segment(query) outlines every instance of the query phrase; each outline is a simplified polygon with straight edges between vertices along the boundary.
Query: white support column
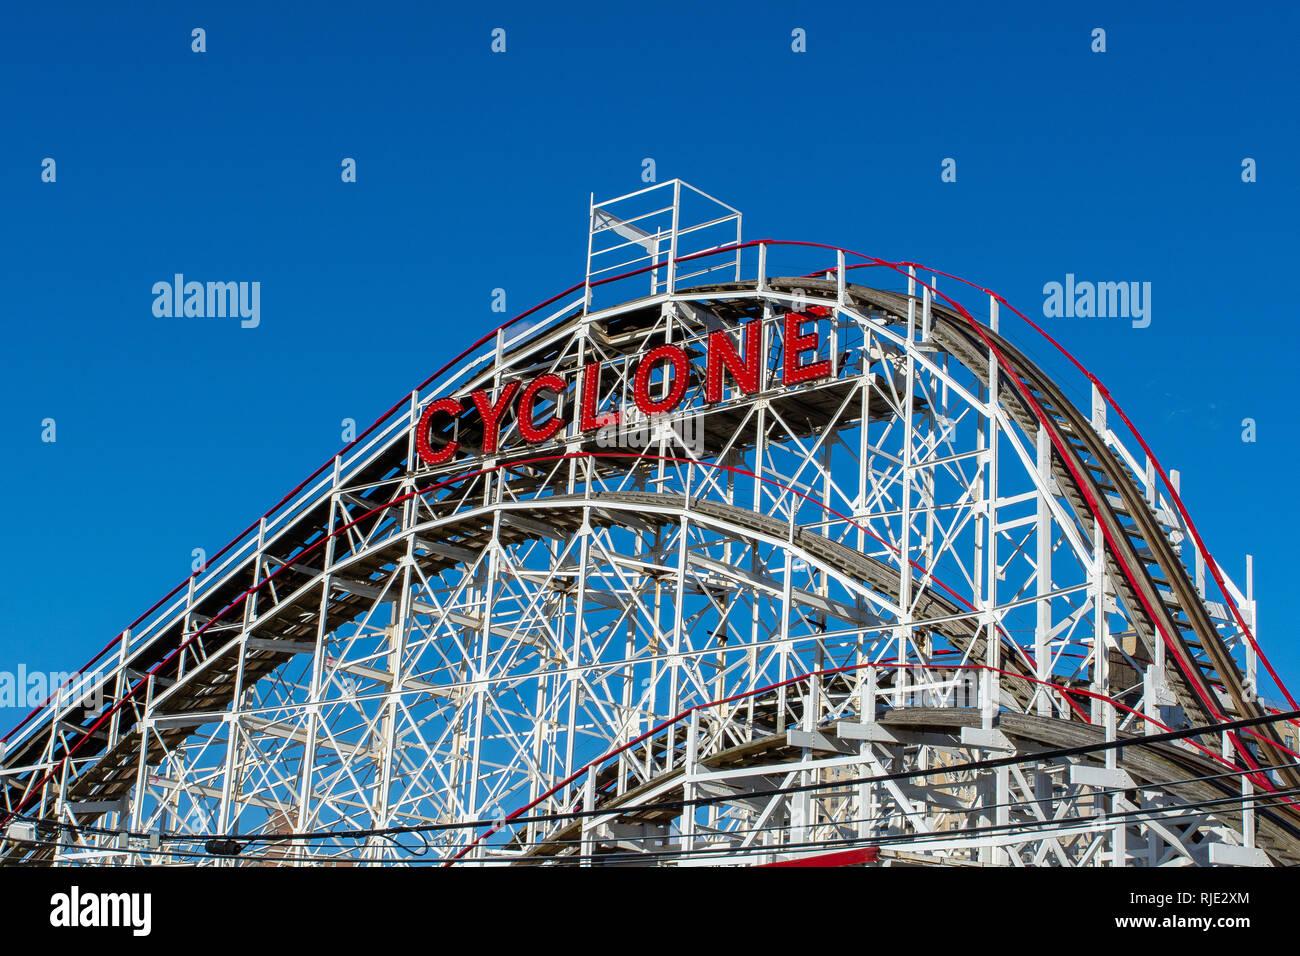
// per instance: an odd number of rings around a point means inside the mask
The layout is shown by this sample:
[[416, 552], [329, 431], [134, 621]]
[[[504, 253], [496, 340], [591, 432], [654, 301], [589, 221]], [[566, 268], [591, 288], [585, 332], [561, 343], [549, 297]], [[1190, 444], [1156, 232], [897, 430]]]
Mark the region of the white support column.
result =
[[[929, 284], [922, 287], [922, 300], [921, 329], [920, 340], [923, 342], [928, 342], [930, 338], [931, 322], [931, 289]], [[932, 275], [931, 282], [935, 279]]]
[[[130, 687], [130, 681], [127, 674], [126, 666], [130, 648], [131, 636], [131, 629], [126, 629], [120, 636], [118, 654], [117, 674], [114, 682], [113, 703], [120, 701], [124, 698]], [[119, 741], [122, 712], [129, 704], [115, 710], [110, 720], [109, 735], [109, 749], [113, 748]]]
[[1000, 430], [998, 414], [1000, 370], [998, 358], [991, 347], [988, 354], [988, 410], [987, 421], [988, 439], [986, 456], [988, 481], [985, 499], [987, 510], [987, 550], [985, 555], [986, 583], [983, 608], [986, 645], [986, 662], [990, 668], [999, 669], [1001, 665], [1000, 654], [1001, 647], [996, 614], [998, 599], [999, 559], [998, 537], [999, 467], [999, 442]]
[[699, 768], [699, 743], [700, 723], [698, 710], [692, 710], [689, 718], [687, 736], [685, 744], [686, 749], [682, 791], [683, 806], [679, 823], [681, 847], [684, 856], [688, 858], [695, 848], [697, 807], [691, 802], [696, 798], [697, 790], [694, 780]]
[[[904, 408], [905, 420], [902, 424], [901, 435], [903, 441], [902, 456], [901, 507], [899, 545], [899, 602], [900, 616], [896, 629], [896, 660], [898, 667], [894, 682], [895, 691], [894, 700], [895, 706], [902, 706], [905, 701], [905, 689], [909, 681], [908, 666], [909, 662], [908, 643], [912, 636], [913, 572], [911, 563], [912, 541], [911, 529], [915, 403], [915, 362], [912, 350], [916, 348], [915, 333], [915, 298], [908, 296], [908, 337], [907, 348], [903, 355], [906, 362]], [[915, 289], [914, 271], [909, 266], [909, 293]]]
[[[588, 867], [593, 865], [592, 858], [594, 854], [596, 845], [595, 836], [597, 817], [584, 815], [581, 819], [580, 829], [581, 837], [580, 842], [581, 866]], [[594, 810], [596, 802], [596, 782], [597, 768], [593, 766], [586, 771], [583, 784], [583, 796], [581, 805], [584, 812]]]
[[[1041, 492], [1037, 497], [1036, 532], [1036, 571], [1035, 575], [1036, 591], [1035, 660], [1037, 680], [1046, 683], [1051, 676], [1052, 652], [1050, 644], [1052, 623], [1051, 603], [1048, 597], [1052, 589], [1051, 570], [1054, 539], [1052, 519], [1046, 492]], [[1040, 427], [1037, 433], [1037, 465], [1039, 478], [1044, 488], [1052, 488], [1052, 446], [1047, 431]], [[1051, 716], [1052, 702], [1044, 686], [1035, 689], [1037, 703], [1036, 712], [1041, 716]]]
[[[1259, 640], [1253, 582], [1253, 555], [1246, 554], [1246, 601], [1244, 607], [1239, 608], [1254, 638], [1254, 643], [1242, 636], [1245, 647], [1246, 673], [1246, 688], [1249, 696], [1258, 697], [1258, 654], [1255, 647]], [[1226, 603], [1229, 596], [1225, 593], [1223, 596]]]
[[[1109, 643], [1105, 566], [1105, 543], [1100, 521], [1094, 521], [1093, 534], [1093, 569], [1090, 593], [1093, 604], [1093, 617], [1092, 656], [1093, 676], [1091, 689], [1093, 693], [1109, 698], [1110, 694], [1109, 669]], [[1114, 726], [1113, 706], [1104, 701], [1093, 697], [1092, 708], [1092, 718], [1094, 722], [1104, 721], [1108, 729], [1108, 739], [1114, 739], [1109, 735]], [[1114, 751], [1108, 751], [1108, 767], [1113, 760]]]
[[[482, 612], [482, 624], [476, 631], [477, 652], [471, 673], [474, 684], [472, 689], [474, 713], [470, 759], [469, 791], [466, 802], [466, 816], [472, 820], [480, 813], [479, 797], [482, 756], [481, 750], [485, 724], [485, 713], [490, 703], [490, 686], [488, 681], [489, 653], [494, 615], [494, 606], [500, 573], [501, 549], [500, 541], [501, 525], [501, 512], [499, 508], [492, 513], [492, 528], [487, 559], [487, 573], [483, 591]], [[501, 503], [503, 483], [497, 482], [497, 504]]]
[[582, 660], [586, 597], [586, 585], [589, 567], [590, 541], [592, 531], [590, 507], [585, 505], [582, 512], [583, 520], [578, 533], [580, 537], [580, 553], [577, 584], [577, 595], [574, 606], [570, 669], [566, 677], [568, 698], [566, 737], [564, 761], [562, 776], [567, 777], [574, 774], [578, 699], [581, 688], [581, 674], [578, 668]]
[[[868, 839], [873, 835], [874, 823], [873, 814], [876, 784], [864, 782], [858, 784], [856, 790], [856, 807], [857, 831], [860, 839]], [[868, 667], [859, 684], [859, 717], [861, 724], [875, 724], [878, 693], [878, 676], [876, 667]], [[859, 776], [868, 775], [865, 771], [870, 761], [872, 742], [865, 739], [859, 743], [860, 760], [855, 771]]]
[[[341, 456], [336, 455], [333, 464], [333, 474], [328, 509], [321, 590], [309, 691], [306, 703], [306, 736], [298, 783], [298, 807], [296, 829], [300, 832], [309, 828], [311, 817], [311, 781], [315, 771], [316, 746], [324, 694], [324, 674], [327, 633], [326, 626], [331, 598], [330, 594], [336, 541], [336, 517], [340, 510]], [[408, 472], [414, 465], [408, 464]]]
[[1243, 800], [1242, 809], [1242, 820], [1243, 828], [1242, 845], [1250, 850], [1255, 848], [1256, 829], [1255, 804], [1253, 799], [1254, 785], [1248, 775], [1243, 773], [1240, 777]]
[[[994, 791], [995, 807], [994, 818], [996, 826], [1007, 827], [1010, 823], [1010, 773], [1008, 767], [997, 767], [994, 772], [996, 781]], [[993, 855], [995, 865], [1007, 865], [1010, 861], [1009, 850], [1001, 846], [995, 847]]]
[[777, 709], [776, 726], [778, 734], [786, 730], [786, 714], [788, 695], [787, 680], [790, 676], [790, 624], [793, 601], [793, 589], [792, 585], [793, 565], [791, 550], [788, 546], [783, 551], [784, 558], [783, 575], [784, 580], [781, 598], [781, 614], [779, 635], [778, 656], [779, 667], [778, 672]]
[[666, 290], [670, 295], [676, 291], [676, 260], [678, 256], [678, 244], [680, 221], [681, 182], [678, 180], [673, 182], [673, 200], [671, 226], [670, 247], [666, 273]]

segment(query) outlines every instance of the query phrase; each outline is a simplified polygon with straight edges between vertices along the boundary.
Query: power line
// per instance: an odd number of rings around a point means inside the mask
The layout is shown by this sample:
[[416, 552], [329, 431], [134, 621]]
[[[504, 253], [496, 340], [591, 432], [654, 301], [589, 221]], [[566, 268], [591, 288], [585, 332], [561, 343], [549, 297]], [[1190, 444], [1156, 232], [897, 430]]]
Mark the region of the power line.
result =
[[[1300, 710], [1167, 732], [986, 759], [957, 764], [781, 787], [744, 791], [747, 798], [782, 795], [842, 788], [862, 784], [891, 782], [1055, 760], [1218, 733], [1300, 716]], [[256, 844], [337, 839], [390, 838], [407, 833], [417, 834], [489, 827], [493, 828], [467, 846], [467, 850], [490, 834], [525, 824], [568, 822], [590, 817], [616, 815], [619, 807], [599, 807], [544, 814], [522, 815], [496, 819], [408, 825], [354, 830], [331, 830], [249, 836], [233, 833], [196, 836], [172, 833], [159, 835], [160, 842], [224, 844], [218, 855], [233, 855]], [[624, 813], [693, 808], [728, 802], [736, 796], [728, 795], [655, 802], [624, 808]], [[1296, 791], [1267, 791], [1256, 796], [1227, 798], [1242, 801], [1248, 798], [1269, 809], [1283, 805], [1275, 801]], [[1137, 788], [1206, 781], [1219, 777], [1248, 775], [1254, 772], [1244, 768], [1232, 772], [1142, 785]], [[120, 834], [125, 831], [108, 828], [79, 827], [62, 822], [32, 821], [44, 826], [74, 828], [86, 832]], [[141, 839], [149, 834], [136, 834]]]
[[[1154, 821], [1174, 814], [1251, 802], [1270, 805], [1269, 799], [1255, 795], [1233, 795], [1164, 806], [1108, 812], [1087, 817], [1075, 817], [1056, 820], [1024, 821], [964, 828], [940, 833], [881, 834], [876, 836], [829, 839], [745, 848], [721, 847], [703, 847], [691, 850], [641, 850], [549, 858], [559, 865], [573, 865], [594, 859], [606, 864], [622, 858], [632, 861], [648, 859], [691, 859], [762, 855], [810, 849], [847, 849], [885, 846], [921, 841], [927, 843], [953, 842], [982, 835], [1017, 832], [1031, 838], [1060, 830], [1070, 830], [1086, 825], [1099, 831], [1109, 828], [1117, 819], [1137, 823]], [[147, 850], [143, 848], [116, 849], [107, 848], [98, 850], [100, 854], [143, 855], [153, 857], [211, 860], [221, 858], [196, 850]], [[96, 851], [94, 847], [54, 840], [15, 840], [18, 844], [59, 849]], [[322, 862], [322, 856], [285, 856], [248, 858], [259, 863], [297, 862]], [[865, 818], [833, 821], [819, 825], [839, 827], [870, 821]], [[548, 846], [579, 847], [583, 840], [548, 840]], [[1300, 794], [1300, 787], [1270, 794], [1274, 800]], [[794, 827], [789, 825], [768, 831], [776, 833], [791, 831]], [[745, 832], [763, 832], [757, 831], [727, 831], [726, 835], [733, 837]], [[1001, 805], [987, 805], [977, 809], [990, 810]], [[429, 864], [448, 862], [440, 859], [430, 859]], [[1035, 801], [1020, 801], [1022, 805]]]

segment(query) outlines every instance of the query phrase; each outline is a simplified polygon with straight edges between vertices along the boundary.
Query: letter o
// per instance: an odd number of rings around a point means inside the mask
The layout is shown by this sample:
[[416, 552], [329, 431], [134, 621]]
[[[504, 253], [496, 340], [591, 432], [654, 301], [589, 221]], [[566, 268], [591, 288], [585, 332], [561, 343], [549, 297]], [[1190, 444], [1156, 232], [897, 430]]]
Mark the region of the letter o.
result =
[[534, 403], [537, 393], [543, 389], [548, 389], [558, 394], [565, 391], [566, 383], [559, 376], [547, 373], [540, 376], [527, 386], [520, 399], [517, 415], [518, 426], [520, 434], [527, 442], [536, 444], [549, 440], [564, 425], [564, 420], [554, 413], [545, 424], [539, 427], [535, 424], [534, 417], [535, 410]]
[[[657, 347], [648, 352], [640, 364], [635, 375], [633, 392], [637, 408], [646, 416], [671, 412], [681, 400], [687, 388], [690, 365], [688, 357], [680, 346], [666, 344]], [[649, 395], [650, 376], [656, 363], [668, 358], [672, 368], [672, 382], [667, 396], [656, 402]]]

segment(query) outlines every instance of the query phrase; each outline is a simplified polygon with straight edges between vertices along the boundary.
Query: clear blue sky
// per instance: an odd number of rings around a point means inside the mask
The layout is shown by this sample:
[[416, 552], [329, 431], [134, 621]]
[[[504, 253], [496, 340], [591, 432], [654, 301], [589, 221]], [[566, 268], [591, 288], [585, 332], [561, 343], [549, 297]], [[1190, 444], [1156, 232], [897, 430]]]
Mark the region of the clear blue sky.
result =
[[[1153, 325], [1140, 331], [1121, 320], [1055, 319], [1045, 323], [1110, 385], [1167, 465], [1183, 470], [1185, 496], [1212, 549], [1239, 579], [1246, 550], [1256, 553], [1262, 642], [1291, 682], [1300, 684], [1300, 653], [1288, 630], [1299, 505], [1286, 477], [1300, 439], [1293, 409], [1296, 334], [1289, 303], [1297, 242], [1296, 11], [1288, 5], [1061, 3], [883, 5], [854, 3], [318, 4], [278, 12], [271, 3], [10, 4], [0, 28], [0, 297], [6, 339], [0, 389], [4, 549], [0, 552], [0, 670], [74, 668], [188, 572], [193, 547], [213, 552], [339, 447], [341, 418], [367, 423], [500, 317], [489, 311], [491, 289], [504, 286], [512, 315], [581, 278], [587, 197], [637, 189], [643, 157], [744, 210], [748, 236], [819, 241], [934, 264], [998, 290], [1031, 315], [1041, 315], [1042, 285], [1072, 272], [1081, 278], [1152, 282]], [[156, 319], [150, 287], [180, 271], [193, 279], [260, 281], [261, 327], [243, 331], [236, 320]], [[340, 183], [342, 157], [358, 160], [358, 183]], [[940, 183], [942, 158], [958, 159], [958, 183]], [[507, 29], [507, 54], [489, 52], [492, 28]], [[1107, 29], [1107, 53], [1090, 52], [1092, 28]], [[191, 28], [207, 30], [207, 53], [191, 53]], [[1242, 158], [1258, 161], [1258, 183], [1241, 182]], [[793, 28], [806, 29], [808, 53], [790, 52]], [[57, 182], [41, 183], [42, 158], [57, 160]], [[1242, 443], [1244, 417], [1258, 420], [1258, 442]], [[57, 420], [57, 443], [39, 440], [45, 417]]]

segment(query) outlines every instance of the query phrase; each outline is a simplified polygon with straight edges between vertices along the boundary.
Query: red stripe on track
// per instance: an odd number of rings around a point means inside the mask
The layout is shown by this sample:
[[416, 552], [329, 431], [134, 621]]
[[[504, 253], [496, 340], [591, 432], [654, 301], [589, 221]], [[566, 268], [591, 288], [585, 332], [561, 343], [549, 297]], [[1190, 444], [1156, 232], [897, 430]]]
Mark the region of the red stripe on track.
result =
[[870, 846], [856, 849], [815, 855], [757, 865], [760, 868], [791, 867], [835, 867], [859, 865], [877, 861], [879, 857], [879, 847]]

